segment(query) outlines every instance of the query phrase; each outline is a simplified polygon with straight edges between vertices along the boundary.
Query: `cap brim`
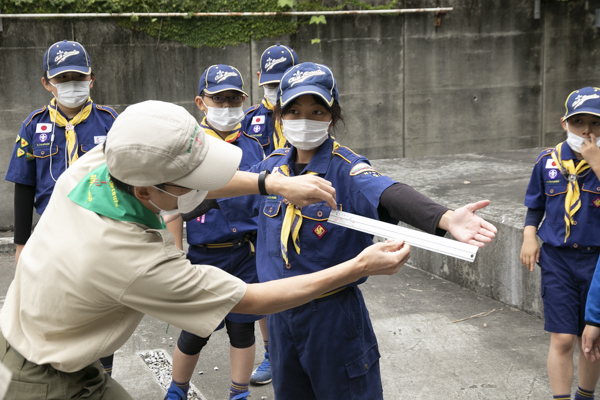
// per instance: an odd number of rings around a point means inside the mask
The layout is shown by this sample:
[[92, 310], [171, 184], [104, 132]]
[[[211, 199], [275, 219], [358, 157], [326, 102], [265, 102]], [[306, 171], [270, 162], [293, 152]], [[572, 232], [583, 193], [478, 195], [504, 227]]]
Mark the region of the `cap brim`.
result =
[[208, 191], [219, 189], [226, 185], [231, 179], [238, 169], [242, 156], [242, 151], [241, 149], [222, 140], [206, 135], [205, 134], [204, 139], [209, 147], [208, 151], [200, 166], [187, 175], [172, 182], [173, 183], [187, 188]]
[[69, 66], [61, 66], [63, 67], [56, 68], [48, 71], [48, 78], [51, 79], [57, 75], [62, 73], [69, 72], [76, 72], [81, 73], [85, 75], [87, 75], [91, 74], [91, 67]]
[[566, 115], [562, 118], [562, 122], [574, 115], [583, 114], [591, 114], [600, 117], [600, 110], [596, 109], [587, 109], [583, 108]]
[[258, 84], [260, 86], [271, 83], [279, 83], [284, 73], [261, 73]]
[[219, 93], [224, 91], [233, 90], [243, 93], [246, 97], [247, 96], [249, 95], [238, 87], [232, 85], [222, 84], [224, 85], [219, 85], [211, 87], [210, 92], [207, 88], [203, 89], [205, 93], [210, 94], [214, 94]]
[[295, 88], [287, 89], [285, 93], [282, 97], [281, 102], [282, 107], [292, 100], [300, 96], [308, 94], [316, 95], [320, 97], [330, 106], [332, 106], [334, 100], [332, 94], [328, 91], [318, 86], [314, 85], [306, 85]]

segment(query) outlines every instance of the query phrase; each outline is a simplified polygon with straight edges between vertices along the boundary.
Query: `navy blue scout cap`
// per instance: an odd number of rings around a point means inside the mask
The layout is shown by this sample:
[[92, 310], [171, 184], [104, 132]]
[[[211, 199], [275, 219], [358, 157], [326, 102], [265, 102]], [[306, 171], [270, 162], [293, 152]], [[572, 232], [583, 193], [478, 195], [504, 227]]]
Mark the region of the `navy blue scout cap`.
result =
[[289, 47], [284, 45], [277, 44], [266, 49], [261, 56], [260, 69], [259, 86], [270, 83], [279, 83], [286, 70], [295, 65], [299, 64], [299, 60], [297, 55], [294, 50]]
[[290, 101], [304, 94], [313, 94], [322, 98], [330, 106], [333, 104], [334, 100], [339, 102], [339, 96], [335, 79], [330, 69], [325, 65], [308, 62], [305, 62], [294, 66], [286, 71], [281, 80], [278, 93], [282, 108]]
[[78, 72], [87, 75], [91, 74], [91, 60], [85, 48], [78, 42], [64, 40], [56, 43], [49, 47], [44, 56], [43, 63], [43, 70], [48, 73], [48, 78], [50, 79], [61, 73], [68, 72]]
[[203, 91], [208, 94], [213, 94], [229, 90], [234, 90], [242, 92], [243, 94], [247, 96], [243, 89], [243, 79], [241, 73], [234, 67], [227, 65], [220, 64], [211, 66], [205, 70], [200, 79], [199, 88], [199, 95]]
[[567, 98], [565, 105], [566, 112], [565, 113], [561, 120], [563, 121], [575, 114], [592, 114], [600, 117], [600, 88], [592, 87], [586, 87], [572, 92]]

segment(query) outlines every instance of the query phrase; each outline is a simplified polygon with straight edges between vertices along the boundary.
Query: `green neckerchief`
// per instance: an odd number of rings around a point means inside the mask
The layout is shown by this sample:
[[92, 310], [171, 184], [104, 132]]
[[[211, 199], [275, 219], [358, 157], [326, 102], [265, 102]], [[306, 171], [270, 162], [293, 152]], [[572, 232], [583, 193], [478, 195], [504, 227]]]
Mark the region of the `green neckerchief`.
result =
[[82, 180], [77, 185], [69, 194], [68, 197], [77, 204], [89, 210], [112, 219], [138, 223], [147, 226], [152, 229], [166, 229], [164, 221], [146, 207], [135, 197], [115, 187], [109, 176], [106, 164], [105, 163], [91, 172]]

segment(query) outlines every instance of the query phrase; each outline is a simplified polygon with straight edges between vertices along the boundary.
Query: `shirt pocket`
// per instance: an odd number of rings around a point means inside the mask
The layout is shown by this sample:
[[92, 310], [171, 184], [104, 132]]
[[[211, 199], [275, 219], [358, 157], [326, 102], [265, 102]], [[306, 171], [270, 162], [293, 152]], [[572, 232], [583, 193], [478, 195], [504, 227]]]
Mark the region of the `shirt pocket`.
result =
[[93, 143], [91, 144], [82, 144], [80, 145], [80, 149], [82, 153], [86, 153], [88, 152], [98, 145], [98, 144]]
[[280, 241], [282, 221], [280, 217], [282, 202], [279, 200], [267, 200], [263, 208], [263, 214], [267, 217], [266, 222], [266, 233], [267, 249], [269, 256], [278, 257], [281, 253], [281, 248]]
[[327, 222], [332, 209], [324, 202], [320, 202], [302, 208], [301, 212], [303, 217], [302, 225], [300, 231], [300, 242], [301, 256], [307, 260], [312, 261], [325, 261], [334, 260], [340, 257], [339, 241], [341, 227], [331, 224]]
[[581, 190], [581, 194], [582, 202], [588, 203], [588, 206], [596, 209], [600, 208], [600, 180], [595, 182], [583, 183]]
[[553, 184], [546, 184], [545, 188], [545, 192], [546, 196], [551, 197], [555, 197], [559, 195], [564, 194], [567, 192], [567, 183], [563, 181], [561, 181], [561, 182]]
[[[58, 146], [56, 146], [52, 148], [48, 147], [42, 147], [34, 148], [33, 151], [33, 156], [36, 158], [46, 158], [52, 155], [54, 155], [58, 153]], [[55, 151], [51, 152], [51, 149]]]

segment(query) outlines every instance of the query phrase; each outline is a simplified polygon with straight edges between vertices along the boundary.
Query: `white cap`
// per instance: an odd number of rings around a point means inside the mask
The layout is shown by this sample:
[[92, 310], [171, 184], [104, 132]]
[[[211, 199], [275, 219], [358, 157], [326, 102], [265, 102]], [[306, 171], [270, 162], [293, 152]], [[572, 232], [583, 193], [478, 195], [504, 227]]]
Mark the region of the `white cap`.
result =
[[107, 167], [110, 174], [120, 181], [133, 186], [149, 186], [165, 183], [172, 183], [188, 188], [206, 191], [219, 189], [227, 184], [237, 170], [242, 156], [242, 149], [205, 134], [193, 116], [184, 108], [175, 104], [158, 101], [146, 101], [128, 107], [115, 121], [108, 133], [105, 148]]

